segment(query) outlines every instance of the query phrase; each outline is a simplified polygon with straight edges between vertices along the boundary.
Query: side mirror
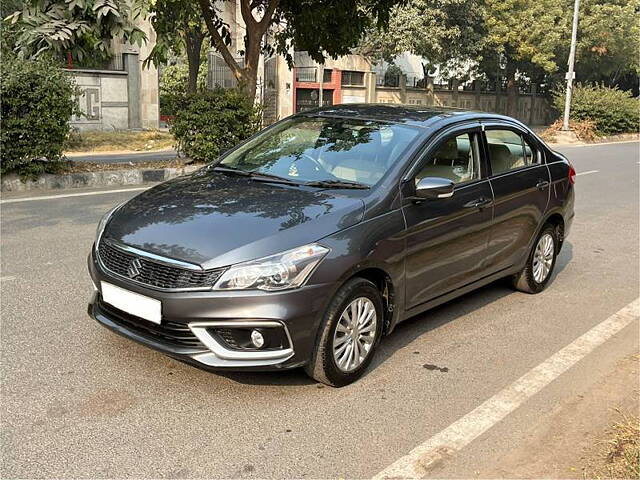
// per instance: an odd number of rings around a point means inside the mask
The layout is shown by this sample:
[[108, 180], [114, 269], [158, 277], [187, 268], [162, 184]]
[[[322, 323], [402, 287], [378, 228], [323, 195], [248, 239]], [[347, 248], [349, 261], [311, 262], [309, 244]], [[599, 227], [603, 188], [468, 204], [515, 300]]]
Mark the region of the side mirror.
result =
[[448, 198], [453, 196], [455, 185], [452, 180], [438, 177], [425, 177], [417, 182], [415, 192], [415, 199], [431, 199]]

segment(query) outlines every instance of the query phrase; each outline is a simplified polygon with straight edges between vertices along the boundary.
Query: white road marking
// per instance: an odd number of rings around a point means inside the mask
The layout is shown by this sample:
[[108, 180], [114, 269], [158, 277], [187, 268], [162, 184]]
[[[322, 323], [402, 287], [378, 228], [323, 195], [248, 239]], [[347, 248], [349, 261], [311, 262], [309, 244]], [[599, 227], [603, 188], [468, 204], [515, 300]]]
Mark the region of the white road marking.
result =
[[589, 171], [588, 171], [576, 173], [576, 176], [586, 175], [594, 173], [598, 173], [600, 171], [598, 170], [591, 170]]
[[57, 195], [40, 196], [32, 197], [28, 197], [4, 200], [0, 200], [0, 204], [14, 203], [31, 201], [46, 200], [56, 199], [61, 198], [76, 197], [98, 195], [115, 193], [139, 191], [144, 190], [152, 187], [150, 185], [145, 187], [129, 188], [104, 191], [91, 192], [73, 193]]
[[592, 143], [576, 145], [568, 144], [553, 144], [554, 147], [566, 148], [570, 148], [591, 147], [598, 146], [615, 145], [620, 144], [635, 143], [640, 140], [628, 140], [626, 141], [620, 141], [596, 143]]
[[8, 281], [12, 281], [16, 279], [16, 277], [14, 276], [3, 276], [5, 277], [0, 277], [0, 282]]
[[373, 479], [392, 479], [421, 478], [427, 474], [431, 467], [462, 449], [514, 411], [528, 399], [537, 393], [591, 352], [640, 316], [640, 298], [638, 298], [593, 328], [528, 372], [513, 383], [452, 424], [412, 450], [376, 475]]

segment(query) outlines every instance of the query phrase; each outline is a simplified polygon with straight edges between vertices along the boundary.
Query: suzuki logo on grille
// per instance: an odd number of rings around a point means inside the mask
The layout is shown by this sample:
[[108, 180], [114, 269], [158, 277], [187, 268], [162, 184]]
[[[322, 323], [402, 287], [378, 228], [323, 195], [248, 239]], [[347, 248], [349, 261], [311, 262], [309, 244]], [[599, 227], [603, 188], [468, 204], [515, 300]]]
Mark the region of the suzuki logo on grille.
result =
[[140, 275], [141, 274], [142, 264], [140, 260], [136, 258], [136, 259], [132, 260], [127, 269], [127, 273], [130, 278], [134, 278]]

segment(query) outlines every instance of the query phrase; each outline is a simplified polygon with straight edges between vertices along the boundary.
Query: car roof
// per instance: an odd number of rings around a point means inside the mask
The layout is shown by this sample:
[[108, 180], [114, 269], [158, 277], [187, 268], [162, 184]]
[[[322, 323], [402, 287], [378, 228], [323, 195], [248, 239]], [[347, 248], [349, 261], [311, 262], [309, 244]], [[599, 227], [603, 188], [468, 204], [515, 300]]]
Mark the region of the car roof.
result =
[[503, 120], [522, 125], [519, 121], [502, 115], [462, 109], [451, 107], [436, 107], [416, 105], [386, 104], [362, 103], [360, 104], [340, 104], [304, 111], [297, 115], [326, 116], [331, 116], [349, 118], [355, 118], [411, 125], [425, 128], [463, 121], [468, 120]]

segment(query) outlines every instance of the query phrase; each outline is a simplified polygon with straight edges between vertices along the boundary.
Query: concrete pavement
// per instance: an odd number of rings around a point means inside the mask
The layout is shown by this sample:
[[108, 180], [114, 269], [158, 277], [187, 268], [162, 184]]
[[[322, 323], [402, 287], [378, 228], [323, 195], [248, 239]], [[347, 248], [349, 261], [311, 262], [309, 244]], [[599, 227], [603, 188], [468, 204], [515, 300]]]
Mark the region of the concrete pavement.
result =
[[[218, 375], [194, 369], [106, 331], [86, 316], [86, 302], [92, 289], [86, 271], [86, 259], [100, 214], [137, 192], [128, 192], [2, 204], [1, 342], [2, 376], [2, 477], [238, 477], [261, 478], [304, 477], [371, 477], [487, 400], [530, 370], [638, 297], [639, 143], [612, 145], [562, 148], [582, 175], [577, 178], [576, 221], [559, 258], [555, 277], [547, 290], [536, 297], [513, 291], [500, 281], [400, 325], [383, 343], [372, 368], [364, 378], [349, 387], [333, 389], [312, 383], [302, 372]], [[528, 438], [532, 428], [547, 421], [556, 405], [585, 392], [610, 373], [619, 360], [638, 351], [638, 324], [634, 322], [463, 450], [440, 463], [428, 474], [443, 478], [475, 476], [476, 471], [488, 471], [515, 446]]]
[[101, 153], [83, 154], [79, 155], [75, 154], [69, 154], [68, 158], [75, 162], [110, 163], [133, 163], [155, 161], [170, 160], [175, 158], [178, 156], [178, 152], [172, 149], [171, 149], [152, 152], [140, 152], [118, 153]]

